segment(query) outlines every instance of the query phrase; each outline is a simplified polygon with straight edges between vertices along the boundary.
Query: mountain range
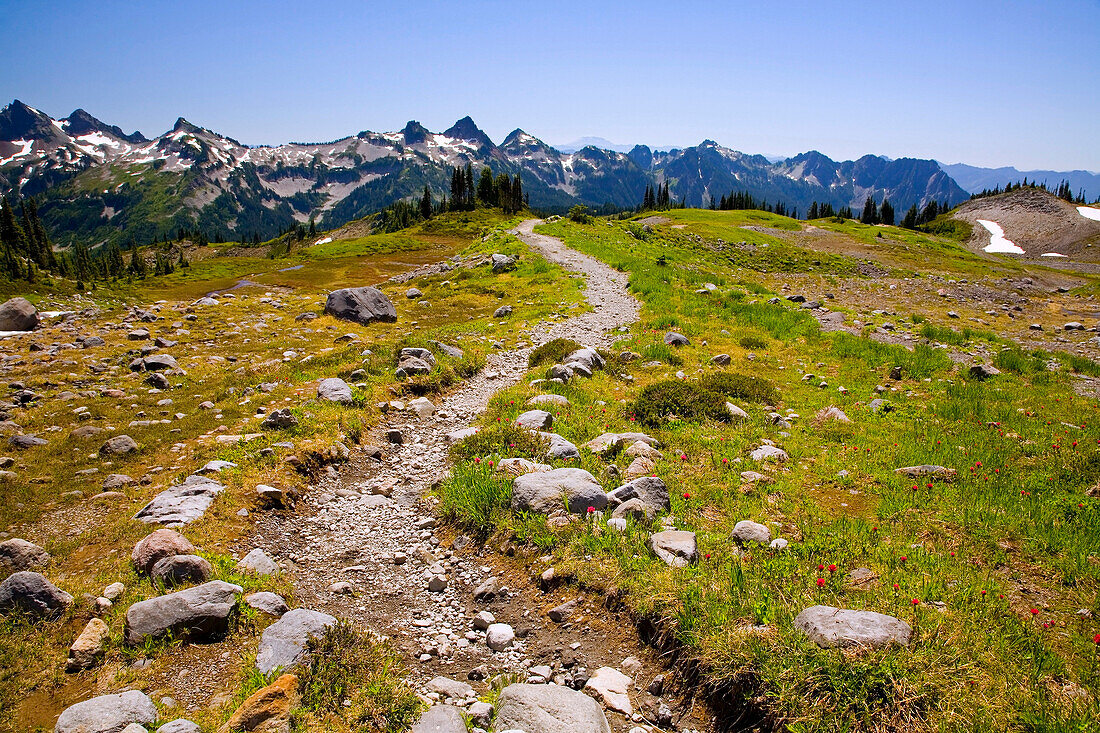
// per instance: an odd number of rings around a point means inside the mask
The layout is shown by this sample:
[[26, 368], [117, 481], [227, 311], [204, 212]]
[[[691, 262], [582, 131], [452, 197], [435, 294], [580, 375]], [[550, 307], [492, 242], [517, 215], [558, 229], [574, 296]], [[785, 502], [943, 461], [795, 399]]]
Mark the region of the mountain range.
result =
[[180, 118], [171, 130], [151, 139], [106, 123], [79, 109], [59, 120], [17, 100], [0, 110], [0, 193], [37, 197], [41, 217], [55, 243], [124, 241], [147, 242], [184, 227], [232, 240], [258, 235], [266, 239], [295, 223], [313, 220], [328, 229], [375, 212], [396, 200], [419, 196], [426, 184], [437, 198], [449, 193], [451, 168], [468, 164], [520, 176], [532, 208], [560, 212], [577, 203], [595, 207], [628, 208], [638, 205], [647, 186], [668, 183], [673, 200], [700, 207], [733, 191], [746, 191], [761, 199], [806, 213], [812, 201], [859, 208], [867, 196], [888, 197], [898, 211], [933, 199], [957, 204], [969, 196], [934, 160], [890, 159], [870, 155], [841, 163], [813, 151], [773, 163], [763, 156], [742, 153], [708, 140], [691, 147], [657, 152], [639, 144], [626, 152], [587, 145], [569, 153], [557, 149], [518, 128], [497, 145], [467, 116], [443, 132], [432, 132], [413, 120], [397, 132], [362, 132], [330, 142], [253, 147]]
[[1045, 183], [1050, 190], [1054, 190], [1063, 180], [1068, 181], [1071, 190], [1075, 195], [1083, 191], [1086, 200], [1093, 201], [1100, 195], [1100, 173], [1083, 170], [1062, 171], [1046, 170], [1030, 170], [1022, 171], [1012, 167], [985, 168], [961, 164], [950, 164], [938, 163], [941, 169], [950, 175], [962, 188], [971, 193], [978, 193], [984, 190], [991, 190], [998, 187], [1002, 188], [1009, 183], [1019, 183], [1026, 178], [1029, 182]]

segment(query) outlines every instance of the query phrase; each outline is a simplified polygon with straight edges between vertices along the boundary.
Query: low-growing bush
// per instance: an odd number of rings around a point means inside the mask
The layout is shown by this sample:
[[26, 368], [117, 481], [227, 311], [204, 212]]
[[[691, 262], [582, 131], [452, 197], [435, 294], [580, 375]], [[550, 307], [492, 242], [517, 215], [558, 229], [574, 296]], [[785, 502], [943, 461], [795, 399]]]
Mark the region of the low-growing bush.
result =
[[729, 398], [736, 398], [761, 403], [774, 405], [779, 402], [780, 396], [775, 386], [767, 379], [742, 374], [725, 372], [715, 372], [704, 376], [701, 380], [701, 385], [706, 389]]
[[469, 459], [478, 458], [497, 453], [514, 456], [536, 457], [544, 451], [543, 443], [536, 433], [517, 427], [512, 422], [502, 422], [492, 427], [483, 430], [454, 444], [451, 449], [452, 456], [458, 459]]
[[668, 380], [649, 385], [641, 390], [628, 409], [642, 423], [649, 426], [659, 426], [665, 424], [670, 416], [674, 416], [682, 420], [696, 422], [706, 419], [727, 420], [729, 416], [725, 408], [725, 399], [719, 394], [706, 388], [700, 384], [675, 380]]
[[398, 656], [348, 623], [341, 622], [326, 630], [322, 636], [310, 639], [308, 661], [299, 671], [302, 709], [322, 717], [336, 715], [345, 719], [352, 729], [364, 728], [395, 733], [406, 730], [417, 719], [421, 706], [420, 701], [403, 679], [404, 673]]
[[534, 368], [540, 365], [559, 363], [566, 355], [584, 347], [580, 344], [572, 340], [563, 338], [557, 338], [538, 347], [529, 354], [529, 368]]
[[743, 348], [750, 350], [765, 350], [768, 346], [768, 342], [763, 338], [756, 336], [744, 336], [739, 341], [739, 345]]

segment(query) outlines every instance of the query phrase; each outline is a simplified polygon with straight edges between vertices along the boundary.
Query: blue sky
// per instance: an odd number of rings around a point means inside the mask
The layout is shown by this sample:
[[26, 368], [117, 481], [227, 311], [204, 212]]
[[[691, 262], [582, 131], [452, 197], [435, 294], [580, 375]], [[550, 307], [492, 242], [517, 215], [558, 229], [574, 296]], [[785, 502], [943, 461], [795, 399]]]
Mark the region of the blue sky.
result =
[[497, 142], [516, 126], [554, 144], [594, 134], [622, 144], [692, 145], [707, 137], [742, 151], [790, 155], [815, 148], [839, 160], [868, 153], [995, 166], [1100, 170], [1100, 1], [1041, 2], [930, 0], [921, 3], [861, 2], [571, 2], [450, 2], [318, 0], [307, 3], [247, 2], [151, 2], [0, 0], [4, 44], [0, 44], [0, 99], [18, 99], [59, 117], [80, 106], [105, 121], [152, 135], [168, 130], [178, 115], [249, 144], [331, 140], [362, 130], [396, 130], [411, 118], [438, 132], [468, 113]]

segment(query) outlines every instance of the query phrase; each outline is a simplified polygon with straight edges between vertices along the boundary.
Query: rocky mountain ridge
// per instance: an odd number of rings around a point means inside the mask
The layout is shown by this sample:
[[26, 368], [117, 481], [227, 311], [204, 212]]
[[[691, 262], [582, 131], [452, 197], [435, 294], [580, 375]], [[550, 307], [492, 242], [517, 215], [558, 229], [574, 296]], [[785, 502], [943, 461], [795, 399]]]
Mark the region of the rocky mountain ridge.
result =
[[418, 196], [426, 184], [437, 198], [449, 194], [450, 169], [469, 164], [521, 176], [532, 208], [561, 211], [575, 204], [629, 208], [639, 204], [647, 185], [668, 183], [674, 200], [701, 207], [735, 190], [806, 212], [812, 200], [859, 208], [867, 195], [889, 198], [897, 210], [934, 199], [958, 204], [968, 195], [932, 161], [865, 156], [856, 161], [835, 162], [815, 150], [774, 164], [763, 156], [746, 154], [707, 140], [696, 146], [657, 153], [641, 145], [626, 153], [589, 146], [566, 154], [518, 128], [498, 146], [467, 116], [439, 134], [412, 120], [398, 132], [363, 132], [331, 142], [252, 147], [179, 118], [171, 130], [152, 139], [100, 121], [81, 109], [59, 120], [16, 100], [0, 111], [0, 192], [39, 198], [41, 215], [55, 242], [65, 244], [81, 240], [93, 244], [125, 238], [143, 243], [187, 227], [232, 240], [258, 235], [267, 238], [298, 222], [313, 220], [328, 229], [368, 215], [397, 200]]

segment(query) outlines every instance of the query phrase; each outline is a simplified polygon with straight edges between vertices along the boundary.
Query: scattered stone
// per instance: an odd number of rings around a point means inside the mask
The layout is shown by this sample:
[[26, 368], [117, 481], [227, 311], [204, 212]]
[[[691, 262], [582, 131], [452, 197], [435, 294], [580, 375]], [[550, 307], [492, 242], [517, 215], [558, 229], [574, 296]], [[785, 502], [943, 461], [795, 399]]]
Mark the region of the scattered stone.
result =
[[574, 599], [559, 605], [551, 609], [548, 613], [549, 618], [556, 623], [561, 623], [568, 619], [577, 609], [579, 605], [578, 601]]
[[134, 483], [134, 479], [127, 475], [121, 474], [110, 474], [103, 480], [102, 489], [106, 491], [114, 491]]
[[467, 729], [461, 710], [457, 707], [450, 705], [437, 704], [429, 707], [412, 727], [410, 733], [466, 733]]
[[40, 319], [37, 309], [28, 301], [21, 297], [15, 297], [0, 305], [0, 331], [32, 331], [39, 325]]
[[99, 453], [104, 456], [113, 456], [126, 455], [138, 451], [138, 445], [129, 435], [120, 435], [109, 439], [99, 448]]
[[552, 394], [542, 394], [529, 399], [526, 404], [529, 406], [535, 406], [547, 404], [564, 407], [568, 407], [570, 403], [568, 399], [562, 395]]
[[473, 628], [484, 631], [488, 629], [495, 621], [494, 615], [488, 611], [479, 611], [474, 617], [472, 622]]
[[209, 478], [198, 475], [191, 475], [182, 484], [171, 487], [159, 493], [144, 507], [134, 515], [134, 519], [149, 523], [156, 523], [168, 526], [181, 526], [201, 517], [217, 495], [224, 491], [224, 486]]
[[827, 648], [856, 646], [877, 648], [896, 643], [907, 647], [912, 633], [908, 624], [894, 617], [869, 611], [844, 610], [829, 606], [817, 605], [804, 610], [795, 619], [794, 626], [820, 646]]
[[493, 312], [493, 317], [497, 319], [504, 318], [511, 315], [513, 312], [513, 307], [506, 305], [500, 307]]
[[731, 362], [731, 357], [727, 354], [718, 354], [711, 358], [711, 363], [720, 366], [728, 366]]
[[9, 438], [8, 443], [11, 447], [21, 450], [25, 450], [31, 448], [44, 446], [48, 444], [46, 440], [33, 435], [17, 435]]
[[87, 624], [70, 648], [65, 671], [76, 672], [93, 667], [102, 660], [110, 634], [109, 628], [105, 622], [98, 618], [92, 618]]
[[683, 346], [690, 345], [690, 340], [685, 335], [675, 332], [667, 332], [664, 337], [664, 342], [666, 345], [678, 347]]
[[750, 452], [750, 458], [756, 462], [771, 461], [784, 462], [790, 459], [788, 454], [783, 450], [775, 446], [768, 445], [764, 445]]
[[972, 365], [968, 371], [970, 378], [980, 380], [991, 378], [1000, 374], [1000, 371], [991, 365], [981, 364]]
[[545, 430], [551, 427], [553, 422], [553, 417], [551, 413], [543, 410], [534, 409], [524, 412], [517, 417], [515, 423], [517, 427], [530, 430]]
[[393, 305], [380, 290], [368, 286], [364, 287], [339, 289], [330, 293], [326, 301], [324, 312], [342, 320], [352, 321], [367, 326], [374, 321], [394, 322], [398, 319]]
[[514, 270], [516, 265], [515, 258], [500, 253], [496, 253], [491, 256], [492, 270], [493, 273], [500, 273]]
[[245, 700], [220, 729], [218, 733], [229, 733], [233, 731], [276, 731], [289, 728], [290, 711], [298, 702], [298, 677], [293, 674], [284, 674], [269, 685], [260, 689]]
[[756, 542], [762, 544], [767, 544], [772, 540], [770, 529], [765, 525], [749, 520], [744, 520], [737, 522], [731, 534], [733, 540], [743, 545], [749, 542]]
[[130, 558], [135, 570], [147, 576], [153, 570], [153, 566], [165, 558], [177, 555], [192, 555], [195, 550], [195, 545], [191, 545], [187, 538], [171, 529], [158, 529], [146, 535], [133, 548]]
[[73, 705], [62, 712], [54, 728], [54, 733], [119, 733], [131, 724], [152, 725], [157, 721], [158, 713], [153, 701], [145, 694], [136, 690], [130, 690], [122, 693], [99, 696]]
[[263, 591], [250, 594], [244, 597], [244, 601], [249, 607], [272, 616], [280, 617], [286, 613], [289, 609], [288, 605], [282, 597], [274, 593]]
[[152, 567], [150, 577], [166, 586], [172, 586], [188, 582], [195, 583], [202, 583], [209, 579], [213, 573], [212, 565], [205, 559], [197, 555], [185, 554], [162, 558]]
[[607, 506], [608, 498], [599, 482], [587, 471], [577, 468], [558, 468], [550, 471], [529, 473], [516, 478], [513, 483], [513, 494], [511, 504], [514, 511], [532, 511], [548, 514], [560, 508], [564, 495], [568, 510], [573, 513], [584, 513], [591, 507], [600, 512]]
[[254, 548], [245, 555], [237, 564], [237, 569], [250, 571], [260, 575], [273, 575], [279, 572], [278, 566], [272, 558], [261, 548]]
[[642, 476], [620, 486], [607, 494], [607, 502], [613, 507], [633, 499], [639, 499], [646, 504], [658, 510], [668, 510], [670, 506], [670, 499], [668, 489], [662, 479], [652, 476]]
[[588, 680], [584, 687], [585, 692], [589, 692], [601, 700], [606, 707], [629, 717], [634, 713], [628, 694], [628, 689], [632, 682], [630, 678], [621, 672], [611, 667], [599, 667]]
[[558, 685], [512, 684], [502, 690], [497, 703], [497, 716], [493, 726], [495, 731], [520, 731], [530, 733], [610, 733], [610, 728], [605, 715], [595, 700], [583, 693]]
[[408, 410], [416, 413], [421, 418], [425, 418], [430, 417], [436, 413], [437, 408], [427, 397], [419, 397], [410, 401], [407, 406]]
[[554, 470], [552, 466], [531, 461], [524, 458], [506, 458], [499, 461], [496, 467], [496, 472], [513, 476], [513, 477], [535, 472], [546, 472]]
[[289, 669], [301, 661], [305, 655], [307, 642], [310, 637], [321, 636], [327, 628], [336, 624], [337, 620], [330, 615], [317, 611], [305, 609], [294, 609], [283, 615], [281, 619], [265, 629], [262, 635], [256, 663], [257, 668], [261, 673], [266, 674], [279, 667]]
[[41, 574], [33, 571], [18, 571], [7, 577], [0, 585], [0, 612], [19, 610], [30, 615], [53, 617], [64, 611], [73, 601], [72, 596], [56, 586]]
[[907, 476], [913, 478], [921, 478], [930, 477], [938, 480], [951, 481], [957, 476], [957, 470], [937, 465], [921, 465], [895, 469], [895, 473]]
[[842, 423], [850, 423], [851, 421], [841, 408], [833, 406], [820, 410], [814, 418], [819, 422], [835, 421]]
[[294, 427], [299, 424], [297, 417], [293, 414], [289, 408], [285, 408], [272, 411], [261, 423], [261, 428], [270, 430], [275, 429], [284, 429]]
[[511, 646], [515, 637], [515, 633], [510, 625], [503, 623], [493, 623], [488, 628], [486, 632], [486, 642], [489, 648], [495, 651], [503, 651]]
[[352, 404], [353, 400], [352, 392], [350, 386], [340, 378], [327, 378], [320, 381], [317, 387], [317, 397], [324, 401], [328, 401], [346, 405]]
[[158, 638], [170, 632], [177, 638], [200, 640], [219, 637], [227, 631], [230, 617], [237, 605], [242, 588], [219, 580], [215, 580], [187, 589], [131, 604], [126, 614], [126, 642], [131, 645], [138, 645], [147, 637]]
[[469, 684], [442, 676], [438, 676], [427, 682], [426, 689], [436, 692], [443, 696], [458, 700], [477, 697], [475, 691]]
[[191, 721], [186, 719], [181, 718], [166, 723], [158, 728], [156, 733], [201, 733], [201, 729], [198, 725]]
[[422, 296], [423, 294], [420, 290], [414, 287], [412, 287], [405, 291], [405, 297], [411, 300], [416, 299]]
[[697, 557], [696, 538], [694, 532], [678, 530], [667, 530], [651, 535], [649, 543], [651, 548], [659, 558], [671, 567], [685, 567], [695, 561]]
[[0, 567], [12, 571], [23, 571], [46, 566], [52, 557], [45, 549], [35, 544], [20, 538], [15, 538], [0, 542]]

